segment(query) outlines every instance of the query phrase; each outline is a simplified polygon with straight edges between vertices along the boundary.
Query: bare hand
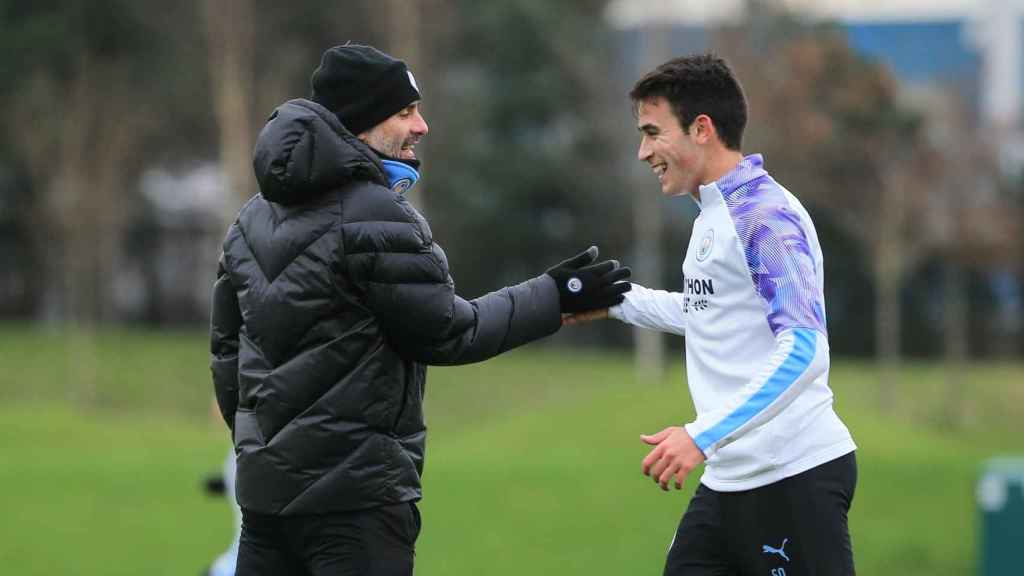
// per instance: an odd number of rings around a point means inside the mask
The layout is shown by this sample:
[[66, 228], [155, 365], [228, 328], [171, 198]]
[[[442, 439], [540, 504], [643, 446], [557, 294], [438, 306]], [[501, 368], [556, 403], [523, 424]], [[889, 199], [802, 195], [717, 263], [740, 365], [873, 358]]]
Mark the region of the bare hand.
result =
[[675, 489], [681, 489], [687, 476], [692, 470], [705, 461], [704, 455], [683, 427], [668, 427], [653, 435], [641, 435], [641, 440], [647, 444], [656, 446], [642, 461], [642, 470], [643, 474], [651, 477], [665, 492], [669, 490], [668, 484], [670, 479], [675, 476]]
[[562, 322], [563, 326], [568, 326], [582, 324], [593, 321], [607, 319], [609, 316], [609, 312], [608, 308], [604, 308], [571, 314], [562, 314]]

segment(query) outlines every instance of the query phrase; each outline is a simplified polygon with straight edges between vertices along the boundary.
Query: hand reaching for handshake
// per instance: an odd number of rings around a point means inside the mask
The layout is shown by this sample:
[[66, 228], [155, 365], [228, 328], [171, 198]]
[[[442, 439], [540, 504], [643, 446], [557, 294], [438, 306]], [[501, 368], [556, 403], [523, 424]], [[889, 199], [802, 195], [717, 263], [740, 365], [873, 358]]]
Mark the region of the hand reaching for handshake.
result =
[[583, 252], [548, 269], [546, 273], [553, 278], [559, 291], [561, 312], [565, 315], [562, 320], [568, 324], [607, 316], [607, 309], [623, 302], [624, 294], [632, 288], [629, 279], [631, 271], [628, 267], [622, 266], [615, 260], [607, 260], [595, 263], [599, 252], [597, 246], [592, 246]]

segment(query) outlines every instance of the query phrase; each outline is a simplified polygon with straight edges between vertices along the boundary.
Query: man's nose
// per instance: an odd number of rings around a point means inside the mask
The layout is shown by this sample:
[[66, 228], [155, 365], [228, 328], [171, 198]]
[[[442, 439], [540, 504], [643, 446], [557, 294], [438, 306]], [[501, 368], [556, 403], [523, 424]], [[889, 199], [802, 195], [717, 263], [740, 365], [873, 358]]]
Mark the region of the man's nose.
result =
[[643, 136], [639, 145], [637, 156], [639, 161], [647, 161], [652, 154], [647, 144], [647, 140], [646, 136]]
[[429, 132], [429, 128], [425, 120], [421, 114], [417, 111], [415, 115], [415, 122], [412, 128], [412, 131], [420, 136], [424, 136]]

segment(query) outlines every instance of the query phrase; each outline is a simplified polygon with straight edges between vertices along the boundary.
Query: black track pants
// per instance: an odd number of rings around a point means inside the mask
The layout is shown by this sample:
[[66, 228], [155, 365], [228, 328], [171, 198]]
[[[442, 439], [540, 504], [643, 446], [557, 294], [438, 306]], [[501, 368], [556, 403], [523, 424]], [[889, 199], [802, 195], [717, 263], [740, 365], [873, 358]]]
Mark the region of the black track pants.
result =
[[796, 475], [757, 489], [737, 492], [716, 492], [701, 484], [682, 518], [667, 558], [664, 575], [671, 576], [853, 576], [855, 572], [847, 518], [854, 494], [857, 474], [855, 455], [851, 453]]

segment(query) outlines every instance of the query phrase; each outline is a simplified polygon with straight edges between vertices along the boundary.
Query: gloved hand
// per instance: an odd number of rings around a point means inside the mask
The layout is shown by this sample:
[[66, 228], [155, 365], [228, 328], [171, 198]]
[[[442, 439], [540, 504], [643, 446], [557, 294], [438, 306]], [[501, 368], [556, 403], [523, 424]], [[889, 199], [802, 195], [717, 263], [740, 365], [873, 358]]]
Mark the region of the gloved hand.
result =
[[562, 313], [573, 313], [610, 307], [622, 303], [625, 293], [631, 289], [631, 284], [626, 281], [631, 275], [631, 269], [624, 267], [614, 260], [593, 263], [598, 255], [598, 247], [592, 246], [585, 251], [548, 269], [546, 273], [554, 279], [558, 288]]

